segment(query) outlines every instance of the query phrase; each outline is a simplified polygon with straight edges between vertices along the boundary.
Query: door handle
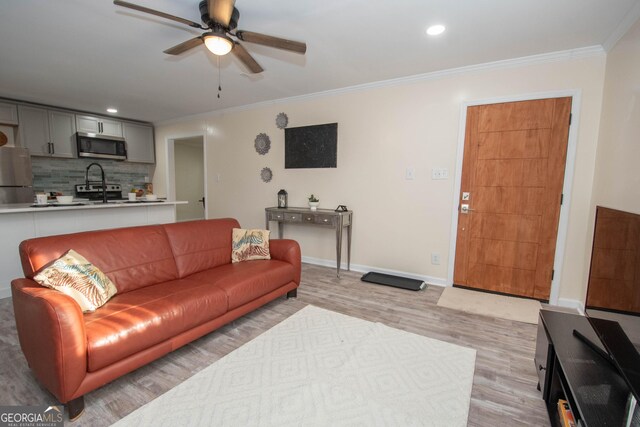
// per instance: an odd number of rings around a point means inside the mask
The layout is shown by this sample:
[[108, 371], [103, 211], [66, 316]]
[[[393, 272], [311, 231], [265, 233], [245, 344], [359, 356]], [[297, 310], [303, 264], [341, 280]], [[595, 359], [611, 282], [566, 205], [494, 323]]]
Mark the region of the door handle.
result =
[[476, 210], [470, 208], [468, 204], [461, 204], [460, 207], [460, 212], [464, 214], [469, 214], [467, 213], [471, 212]]
[[205, 207], [205, 198], [203, 195], [203, 198], [197, 201], [200, 202], [201, 202], [203, 206], [204, 209]]

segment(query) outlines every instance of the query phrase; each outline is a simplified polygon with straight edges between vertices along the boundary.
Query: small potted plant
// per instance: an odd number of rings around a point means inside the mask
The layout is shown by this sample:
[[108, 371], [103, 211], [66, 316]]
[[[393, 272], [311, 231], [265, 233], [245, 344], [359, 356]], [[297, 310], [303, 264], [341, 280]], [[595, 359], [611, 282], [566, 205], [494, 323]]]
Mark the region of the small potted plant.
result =
[[319, 205], [319, 199], [317, 198], [312, 194], [311, 194], [308, 199], [308, 203], [310, 208], [310, 210], [315, 211]]
[[131, 201], [136, 201], [137, 192], [136, 188], [131, 188], [130, 192], [128, 194], [128, 200]]

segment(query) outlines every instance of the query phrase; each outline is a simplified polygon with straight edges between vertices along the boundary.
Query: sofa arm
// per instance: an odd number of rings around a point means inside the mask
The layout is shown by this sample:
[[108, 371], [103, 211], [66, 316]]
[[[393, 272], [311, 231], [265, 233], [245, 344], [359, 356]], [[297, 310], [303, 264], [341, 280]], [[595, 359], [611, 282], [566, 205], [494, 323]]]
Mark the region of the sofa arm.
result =
[[301, 254], [300, 247], [297, 241], [288, 239], [275, 239], [270, 241], [270, 254], [271, 258], [287, 262], [293, 265], [296, 271], [296, 273], [294, 281], [300, 286], [301, 274]]
[[43, 287], [29, 279], [17, 279], [12, 281], [12, 292], [13, 304], [20, 345], [30, 367], [40, 382], [63, 403], [68, 402], [86, 375], [87, 369], [87, 342], [83, 315], [79, 306], [72, 298], [57, 291]]

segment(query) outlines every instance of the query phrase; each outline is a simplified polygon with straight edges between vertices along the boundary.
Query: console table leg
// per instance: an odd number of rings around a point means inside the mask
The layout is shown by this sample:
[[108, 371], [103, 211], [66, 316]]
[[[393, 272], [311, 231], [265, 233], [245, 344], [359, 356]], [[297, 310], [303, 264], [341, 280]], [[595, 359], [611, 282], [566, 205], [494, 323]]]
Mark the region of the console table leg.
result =
[[283, 222], [278, 222], [278, 231], [279, 239], [283, 239], [283, 236], [284, 226]]
[[337, 271], [337, 277], [341, 276], [340, 275], [341, 263], [342, 238], [342, 234], [343, 228], [342, 217], [339, 217], [338, 223], [336, 227], [336, 249]]
[[352, 227], [350, 224], [347, 228], [347, 270], [350, 271], [350, 263], [351, 245]]

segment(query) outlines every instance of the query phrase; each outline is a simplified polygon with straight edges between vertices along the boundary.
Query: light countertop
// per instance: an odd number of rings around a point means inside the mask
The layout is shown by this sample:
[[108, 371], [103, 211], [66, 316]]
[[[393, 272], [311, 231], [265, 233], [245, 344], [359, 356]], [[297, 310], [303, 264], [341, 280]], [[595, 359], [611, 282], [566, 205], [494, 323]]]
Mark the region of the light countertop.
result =
[[10, 204], [0, 204], [0, 214], [7, 213], [36, 212], [53, 212], [67, 210], [105, 209], [162, 206], [183, 204], [187, 204], [187, 201], [163, 201], [161, 200], [153, 202], [129, 202], [127, 200], [111, 201], [106, 204], [100, 202], [90, 201], [78, 201], [84, 205], [59, 205], [56, 203], [51, 203], [45, 207], [32, 207], [33, 204], [26, 203]]

